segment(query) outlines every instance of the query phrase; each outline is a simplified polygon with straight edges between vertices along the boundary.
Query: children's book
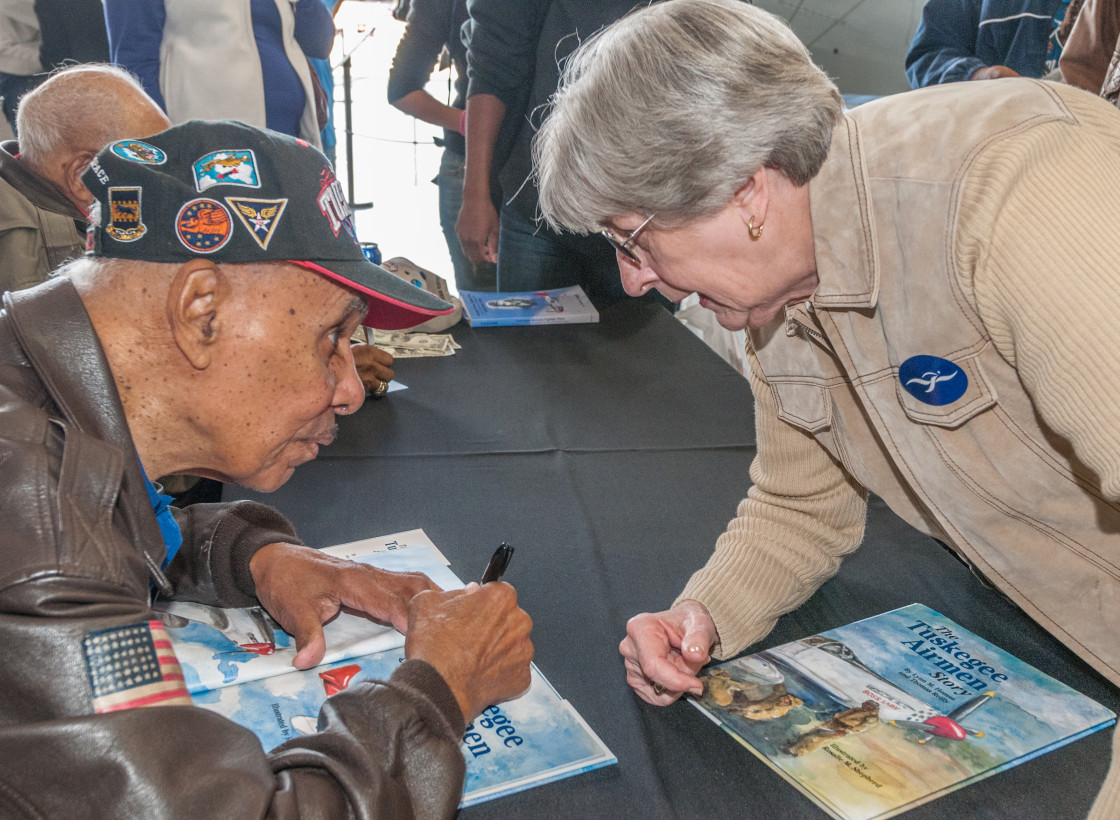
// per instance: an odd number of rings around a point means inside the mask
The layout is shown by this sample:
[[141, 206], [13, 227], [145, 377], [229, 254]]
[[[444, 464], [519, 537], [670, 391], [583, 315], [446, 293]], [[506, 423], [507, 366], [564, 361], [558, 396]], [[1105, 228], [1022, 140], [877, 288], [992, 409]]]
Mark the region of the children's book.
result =
[[[260, 606], [232, 609], [178, 601], [157, 601], [154, 606], [168, 630], [181, 666], [188, 691], [194, 693], [293, 671], [292, 661], [297, 653], [294, 638], [278, 626]], [[447, 566], [447, 560], [421, 529], [382, 538], [369, 539], [322, 550], [327, 553], [390, 570], [423, 572], [444, 589], [459, 589], [464, 585]], [[324, 664], [402, 646], [405, 637], [390, 625], [379, 623], [360, 614], [344, 611], [324, 627], [327, 649]]]
[[[362, 680], [387, 680], [403, 659], [404, 636], [396, 630], [353, 613], [344, 613], [324, 627], [329, 652], [323, 664], [311, 670], [297, 670], [290, 665], [295, 653], [294, 640], [260, 608], [222, 609], [170, 601], [155, 605], [167, 628], [195, 705], [216, 712], [255, 732], [266, 750], [297, 736], [315, 734], [319, 709], [328, 697]], [[461, 808], [617, 762], [616, 758], [572, 706], [558, 694], [534, 665], [530, 690], [515, 700], [490, 707], [467, 728], [461, 747], [468, 767]], [[447, 560], [421, 529], [327, 548], [322, 552], [396, 571], [423, 571], [445, 590], [464, 586], [449, 568]]]
[[598, 312], [579, 285], [566, 288], [540, 291], [510, 292], [487, 292], [461, 291], [460, 295], [468, 322], [474, 327], [574, 323], [592, 323], [600, 321]]
[[693, 704], [830, 815], [841, 820], [877, 820], [890, 817], [1114, 724], [1115, 714], [921, 604], [912, 605], [711, 667], [700, 674], [706, 689]]

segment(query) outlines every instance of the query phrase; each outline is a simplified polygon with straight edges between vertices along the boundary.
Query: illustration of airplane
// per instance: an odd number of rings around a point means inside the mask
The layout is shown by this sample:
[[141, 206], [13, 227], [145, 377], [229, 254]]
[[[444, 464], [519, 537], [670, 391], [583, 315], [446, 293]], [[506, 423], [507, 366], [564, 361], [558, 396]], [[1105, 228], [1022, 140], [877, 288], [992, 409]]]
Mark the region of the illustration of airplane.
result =
[[563, 304], [558, 299], [546, 292], [535, 292], [535, 295], [542, 297], [546, 302], [548, 307], [555, 312], [563, 312], [564, 310]]
[[191, 602], [177, 601], [163, 603], [161, 618], [168, 627], [183, 627], [191, 620], [216, 628], [241, 651], [262, 655], [271, 655], [276, 651], [275, 635], [267, 615], [260, 606], [248, 607], [240, 609], [224, 609]]
[[[929, 735], [961, 741], [968, 736], [983, 737], [983, 732], [965, 727], [960, 723], [995, 695], [992, 690], [973, 697], [948, 713], [943, 713], [921, 699], [910, 694], [867, 667], [846, 644], [821, 636], [812, 637], [764, 651], [760, 653], [775, 664], [797, 673], [825, 692], [834, 700], [851, 709], [870, 699], [879, 704], [879, 718], [881, 722], [901, 728], [916, 729]], [[768, 663], [771, 671], [762, 673], [770, 678], [781, 673]], [[919, 743], [926, 743], [929, 738], [922, 738]]]

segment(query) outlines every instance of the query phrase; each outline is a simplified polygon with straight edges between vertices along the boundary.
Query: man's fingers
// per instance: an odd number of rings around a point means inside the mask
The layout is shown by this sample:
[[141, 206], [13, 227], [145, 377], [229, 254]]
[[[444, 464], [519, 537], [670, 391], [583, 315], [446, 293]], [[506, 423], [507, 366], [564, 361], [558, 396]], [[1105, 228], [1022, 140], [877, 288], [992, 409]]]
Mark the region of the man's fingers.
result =
[[341, 602], [349, 607], [363, 612], [377, 619], [389, 622], [399, 631], [405, 633], [408, 629], [408, 603], [418, 593], [430, 590], [440, 591], [439, 586], [421, 572], [390, 572], [359, 564], [345, 574], [340, 589]]
[[291, 633], [296, 640], [297, 652], [292, 665], [299, 669], [307, 669], [318, 665], [322, 660], [325, 654], [326, 645], [321, 624], [316, 614], [312, 611], [307, 616], [299, 618]]

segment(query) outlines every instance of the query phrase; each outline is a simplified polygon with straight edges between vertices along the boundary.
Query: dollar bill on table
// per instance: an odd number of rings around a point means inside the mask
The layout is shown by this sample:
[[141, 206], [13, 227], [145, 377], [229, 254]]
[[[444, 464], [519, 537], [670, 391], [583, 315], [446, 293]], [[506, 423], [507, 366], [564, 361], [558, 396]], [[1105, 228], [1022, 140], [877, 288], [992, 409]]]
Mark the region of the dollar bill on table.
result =
[[450, 334], [439, 334], [398, 331], [383, 331], [367, 329], [367, 338], [370, 343], [388, 351], [396, 358], [405, 358], [453, 355], [460, 346]]

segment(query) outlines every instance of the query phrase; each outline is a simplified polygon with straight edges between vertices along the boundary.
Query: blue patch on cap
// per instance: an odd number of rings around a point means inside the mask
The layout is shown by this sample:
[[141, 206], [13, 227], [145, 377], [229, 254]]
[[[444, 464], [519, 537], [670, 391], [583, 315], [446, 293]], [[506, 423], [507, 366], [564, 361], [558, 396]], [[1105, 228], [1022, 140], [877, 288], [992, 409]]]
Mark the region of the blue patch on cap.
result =
[[123, 159], [143, 164], [156, 165], [164, 164], [167, 159], [166, 153], [161, 149], [146, 142], [135, 140], [121, 140], [109, 146], [112, 152]]
[[969, 379], [960, 367], [947, 359], [925, 355], [918, 355], [908, 359], [899, 366], [899, 379], [903, 387], [918, 400], [929, 405], [940, 406], [955, 402], [966, 393]]
[[258, 175], [255, 155], [252, 150], [224, 150], [208, 153], [194, 162], [192, 167], [197, 191], [202, 194], [209, 188], [220, 184], [259, 188], [261, 184]]

